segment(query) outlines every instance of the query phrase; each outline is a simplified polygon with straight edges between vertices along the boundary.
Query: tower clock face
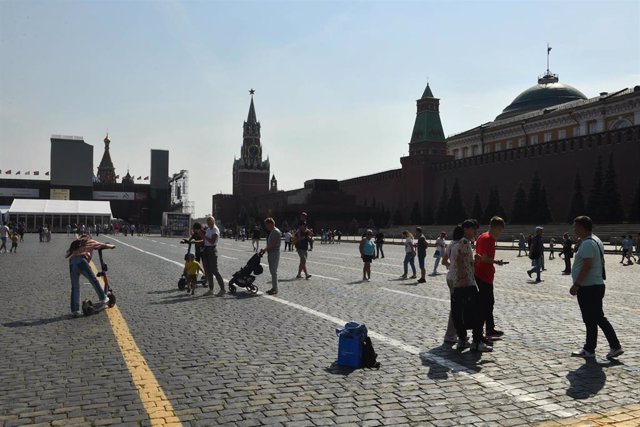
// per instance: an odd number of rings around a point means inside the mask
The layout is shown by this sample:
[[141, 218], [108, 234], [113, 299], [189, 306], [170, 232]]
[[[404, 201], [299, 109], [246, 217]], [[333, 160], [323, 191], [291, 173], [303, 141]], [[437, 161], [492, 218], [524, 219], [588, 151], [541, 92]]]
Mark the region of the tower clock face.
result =
[[252, 157], [257, 157], [259, 153], [259, 147], [256, 145], [252, 145], [248, 147], [249, 155]]

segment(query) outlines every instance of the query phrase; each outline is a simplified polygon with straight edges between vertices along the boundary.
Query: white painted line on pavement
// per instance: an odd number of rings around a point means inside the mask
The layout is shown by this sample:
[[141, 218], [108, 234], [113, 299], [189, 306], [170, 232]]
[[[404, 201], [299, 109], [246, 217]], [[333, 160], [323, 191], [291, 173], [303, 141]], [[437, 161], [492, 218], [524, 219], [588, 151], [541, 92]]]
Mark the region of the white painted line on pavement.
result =
[[[535, 405], [539, 408], [549, 405], [555, 409], [552, 411], [547, 409], [547, 412], [552, 412], [557, 416], [566, 418], [574, 416], [579, 412], [572, 410], [554, 410], [560, 405], [547, 399], [537, 399], [529, 394], [526, 389], [520, 388], [495, 380], [484, 374], [476, 372], [464, 366], [440, 356], [427, 352], [422, 352], [419, 348], [379, 333], [369, 330], [367, 335], [383, 343], [414, 355], [418, 355], [423, 360], [429, 360], [452, 371], [468, 376], [486, 388], [490, 389], [494, 392], [503, 393], [520, 402], [530, 402], [535, 400]], [[348, 321], [315, 310], [299, 304], [276, 297], [262, 294], [262, 297], [296, 309], [331, 322], [342, 327]], [[182, 264], [151, 252], [145, 251], [136, 247], [120, 241], [114, 238], [118, 242], [141, 252], [150, 255], [177, 265], [183, 268]], [[408, 294], [412, 296], [418, 296], [413, 294]]]
[[312, 277], [316, 277], [323, 278], [328, 280], [337, 281], [341, 281], [341, 279], [325, 276], [313, 273]]
[[224, 255], [220, 255], [220, 257], [228, 259], [238, 260], [238, 258], [234, 257], [232, 257]]
[[432, 297], [425, 296], [407, 292], [382, 287], [383, 290], [395, 293], [409, 296], [419, 298], [432, 300], [444, 302], [450, 302], [450, 300], [443, 299]]
[[150, 255], [171, 263], [176, 265], [182, 268], [184, 268], [184, 263], [177, 262], [173, 260], [164, 257], [151, 252], [146, 251], [139, 248], [123, 242], [117, 239], [112, 237], [111, 239], [140, 252]]
[[[423, 352], [417, 347], [408, 344], [401, 341], [376, 332], [368, 330], [368, 335], [373, 338], [383, 343], [414, 355], [418, 355], [423, 360], [428, 360], [453, 371], [470, 377], [486, 388], [492, 389], [492, 391], [505, 394], [520, 402], [530, 402], [534, 400], [536, 407], [540, 408], [546, 405], [553, 405], [554, 409], [560, 406], [549, 400], [545, 399], [536, 399], [528, 394], [527, 390], [495, 380], [484, 374], [476, 372], [464, 366], [440, 356], [427, 352]], [[263, 295], [263, 297], [288, 306], [336, 324], [342, 327], [347, 321], [312, 309], [280, 298], [268, 295]], [[574, 410], [553, 410], [554, 414], [561, 417], [570, 417], [575, 416], [578, 412]]]

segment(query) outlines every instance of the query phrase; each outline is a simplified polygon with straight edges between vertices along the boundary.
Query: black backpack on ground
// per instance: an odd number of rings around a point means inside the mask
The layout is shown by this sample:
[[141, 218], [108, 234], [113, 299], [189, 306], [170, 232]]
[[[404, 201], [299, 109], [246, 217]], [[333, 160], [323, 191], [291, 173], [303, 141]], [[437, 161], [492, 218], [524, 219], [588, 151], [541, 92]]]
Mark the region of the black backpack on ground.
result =
[[379, 369], [380, 364], [377, 360], [377, 354], [374, 350], [371, 339], [367, 336], [365, 336], [362, 345], [362, 368], [372, 368]]

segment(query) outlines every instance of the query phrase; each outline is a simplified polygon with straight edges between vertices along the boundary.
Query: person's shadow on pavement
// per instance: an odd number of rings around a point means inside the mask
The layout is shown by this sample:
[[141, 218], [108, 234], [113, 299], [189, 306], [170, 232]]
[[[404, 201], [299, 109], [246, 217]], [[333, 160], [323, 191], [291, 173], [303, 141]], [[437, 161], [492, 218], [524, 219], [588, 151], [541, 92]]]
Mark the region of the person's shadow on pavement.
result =
[[586, 359], [584, 364], [579, 368], [573, 371], [570, 371], [566, 376], [570, 383], [570, 385], [566, 392], [567, 395], [575, 399], [586, 399], [595, 395], [603, 388], [606, 381], [606, 374], [603, 370], [603, 366], [594, 360]]

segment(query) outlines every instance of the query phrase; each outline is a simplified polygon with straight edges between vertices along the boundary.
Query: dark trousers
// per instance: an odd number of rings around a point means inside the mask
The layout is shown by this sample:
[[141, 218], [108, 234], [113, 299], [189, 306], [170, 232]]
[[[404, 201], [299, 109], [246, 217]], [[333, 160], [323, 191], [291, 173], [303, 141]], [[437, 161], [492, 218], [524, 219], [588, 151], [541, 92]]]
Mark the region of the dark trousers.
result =
[[583, 349], [592, 353], [596, 350], [597, 343], [598, 327], [602, 330], [609, 344], [612, 349], [617, 349], [621, 347], [620, 343], [612, 326], [604, 315], [602, 304], [605, 292], [605, 285], [599, 285], [580, 287], [578, 291], [577, 297], [583, 320], [586, 327], [586, 342]]
[[564, 272], [570, 273], [571, 271], [571, 257], [569, 256], [565, 253], [564, 256], [565, 268]]
[[493, 314], [494, 302], [495, 304], [493, 285], [481, 280], [476, 276], [475, 279], [479, 289], [479, 314], [481, 323], [481, 327], [486, 325], [486, 332], [489, 333], [495, 329], [495, 324]]
[[205, 246], [203, 255], [203, 268], [205, 272], [207, 278], [207, 282], [211, 291], [214, 287], [213, 277], [215, 277], [222, 291], [224, 291], [224, 282], [222, 277], [218, 270], [217, 255], [217, 248], [212, 246]]
[[380, 256], [383, 258], [384, 258], [383, 245], [383, 243], [376, 243], [376, 258], [379, 258]]
[[479, 293], [477, 287], [463, 287], [461, 288], [454, 288], [453, 294], [451, 298], [451, 314], [458, 338], [463, 341], [467, 336], [467, 329], [472, 329], [473, 342], [479, 342], [482, 337], [482, 325], [479, 319], [479, 304], [478, 297]]

